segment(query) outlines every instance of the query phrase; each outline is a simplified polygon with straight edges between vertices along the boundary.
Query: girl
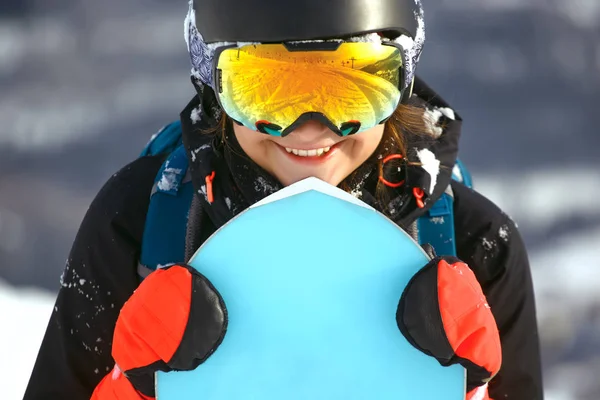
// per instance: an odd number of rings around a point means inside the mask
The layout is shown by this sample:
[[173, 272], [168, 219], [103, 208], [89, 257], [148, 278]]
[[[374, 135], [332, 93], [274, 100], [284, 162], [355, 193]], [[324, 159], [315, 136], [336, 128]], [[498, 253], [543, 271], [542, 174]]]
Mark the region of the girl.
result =
[[[415, 221], [428, 210], [443, 193], [453, 193], [457, 257], [436, 257], [414, 277], [400, 298], [396, 318], [399, 330], [413, 346], [446, 365], [461, 363], [468, 371], [468, 399], [543, 399], [533, 291], [526, 251], [514, 223], [485, 197], [452, 180], [462, 119], [432, 90], [414, 75], [424, 42], [424, 18], [420, 0], [298, 0], [293, 2], [269, 0], [191, 0], [184, 31], [192, 64], [192, 81], [198, 93], [181, 114], [183, 142], [189, 162], [189, 176], [196, 191], [187, 222], [186, 255], [177, 264], [150, 273], [140, 285], [138, 268], [144, 225], [155, 176], [165, 160], [160, 156], [141, 157], [113, 176], [98, 194], [81, 225], [61, 281], [62, 286], [24, 399], [146, 399], [154, 397], [154, 371], [194, 369], [215, 351], [226, 333], [226, 310], [217, 288], [184, 263], [207, 237], [241, 211], [284, 186], [312, 176], [341, 187], [382, 212], [406, 231], [415, 234]], [[158, 181], [158, 189], [172, 182]]]

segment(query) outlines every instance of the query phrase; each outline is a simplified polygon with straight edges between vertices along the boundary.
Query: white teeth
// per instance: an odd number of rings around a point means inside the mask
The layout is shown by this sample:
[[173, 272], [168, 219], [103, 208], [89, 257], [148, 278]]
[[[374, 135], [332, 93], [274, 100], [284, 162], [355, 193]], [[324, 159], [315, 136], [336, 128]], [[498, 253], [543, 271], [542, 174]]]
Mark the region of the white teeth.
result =
[[289, 153], [291, 153], [298, 156], [305, 157], [311, 157], [320, 156], [330, 151], [331, 147], [329, 146], [327, 147], [307, 150], [288, 148], [286, 146], [285, 150]]

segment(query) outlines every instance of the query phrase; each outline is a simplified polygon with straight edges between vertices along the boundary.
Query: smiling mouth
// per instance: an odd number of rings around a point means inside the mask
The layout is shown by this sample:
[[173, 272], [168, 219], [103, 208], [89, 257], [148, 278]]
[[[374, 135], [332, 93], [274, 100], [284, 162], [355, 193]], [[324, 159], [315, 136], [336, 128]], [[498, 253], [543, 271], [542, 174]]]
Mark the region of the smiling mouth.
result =
[[328, 153], [331, 149], [331, 145], [326, 147], [311, 149], [297, 149], [286, 147], [285, 148], [286, 151], [297, 156], [304, 157], [312, 157], [321, 156]]

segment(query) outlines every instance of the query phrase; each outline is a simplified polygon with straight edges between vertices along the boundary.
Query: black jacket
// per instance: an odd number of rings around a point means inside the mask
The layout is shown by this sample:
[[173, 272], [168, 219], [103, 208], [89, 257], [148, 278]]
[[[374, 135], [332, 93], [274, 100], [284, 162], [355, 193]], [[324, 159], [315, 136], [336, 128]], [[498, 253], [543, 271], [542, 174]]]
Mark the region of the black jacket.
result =
[[[77, 235], [61, 280], [61, 288], [25, 396], [25, 400], [89, 399], [94, 388], [114, 365], [111, 353], [113, 330], [121, 307], [139, 284], [137, 269], [149, 195], [163, 158], [159, 156], [138, 158], [110, 178], [90, 206]], [[534, 400], [543, 399], [538, 336], [532, 282], [526, 251], [521, 237], [514, 223], [488, 199], [459, 183], [453, 182], [456, 241], [458, 256], [472, 268], [482, 286], [500, 331], [503, 353], [502, 369], [490, 384], [490, 395], [495, 399]], [[232, 154], [221, 154], [219, 146], [211, 146], [209, 155], [203, 156], [197, 152], [202, 147], [194, 123], [188, 118], [191, 110], [206, 109], [206, 99], [195, 98], [182, 113], [185, 144], [188, 150], [193, 182], [200, 191], [205, 175], [214, 169], [221, 178], [215, 181], [215, 202], [209, 205], [200, 194], [200, 203], [207, 217], [193, 229], [197, 246], [234, 214], [242, 210], [232, 210], [229, 198], [227, 208], [223, 205], [225, 196], [236, 196], [241, 209], [270, 193], [262, 190], [270, 185], [257, 186], [254, 178], [271, 179], [273, 190], [277, 190], [277, 182], [260, 170]], [[455, 161], [461, 120], [455, 115], [442, 121], [443, 133], [435, 139], [426, 140], [421, 137], [408, 137], [409, 156], [412, 150], [426, 148], [432, 151], [447, 169], [442, 168], [432, 189], [432, 177], [416, 169], [409, 170], [412, 186], [420, 186], [426, 191], [429, 207], [450, 183], [450, 170]], [[390, 217], [406, 229], [425, 209], [418, 209], [411, 201], [401, 201], [400, 211]], [[448, 105], [419, 80], [415, 89], [421, 103], [426, 102], [429, 109], [439, 109]], [[377, 207], [377, 203], [369, 193], [368, 179], [360, 185], [362, 200]]]

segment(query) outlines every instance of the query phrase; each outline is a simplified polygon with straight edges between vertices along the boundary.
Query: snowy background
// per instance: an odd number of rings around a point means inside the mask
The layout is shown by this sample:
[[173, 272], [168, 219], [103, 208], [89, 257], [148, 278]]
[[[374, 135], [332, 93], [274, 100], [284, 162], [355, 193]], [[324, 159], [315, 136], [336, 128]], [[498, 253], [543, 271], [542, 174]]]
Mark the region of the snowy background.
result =
[[[466, 119], [460, 155], [473, 172], [477, 188], [497, 202], [517, 221], [529, 248], [537, 293], [548, 400], [596, 400], [600, 398], [600, 267], [598, 252], [600, 241], [600, 165], [597, 113], [600, 100], [600, 0], [424, 0], [428, 25], [428, 38], [419, 71]], [[1, 381], [10, 383], [2, 399], [21, 399], [59, 285], [58, 280], [78, 225], [94, 195], [111, 174], [135, 157], [156, 128], [175, 118], [193, 94], [183, 38], [183, 19], [187, 9], [186, 0], [1, 0], [0, 5], [0, 322]]]

